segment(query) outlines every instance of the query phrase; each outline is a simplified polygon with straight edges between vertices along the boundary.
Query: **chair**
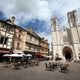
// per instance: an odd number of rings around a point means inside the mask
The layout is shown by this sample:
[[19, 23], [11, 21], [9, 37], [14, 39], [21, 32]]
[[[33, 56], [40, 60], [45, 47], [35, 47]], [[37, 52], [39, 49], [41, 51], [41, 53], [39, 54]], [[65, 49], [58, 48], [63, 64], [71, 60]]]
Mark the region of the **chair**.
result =
[[61, 72], [68, 72], [68, 68], [69, 64], [65, 64], [60, 66]]
[[53, 65], [50, 61], [47, 65], [47, 63], [45, 63], [46, 69], [45, 70], [53, 71], [54, 69], [54, 63]]
[[18, 70], [19, 68], [20, 70], [18, 63], [14, 63], [14, 65], [12, 69]]
[[46, 62], [45, 64], [46, 68], [50, 68], [48, 64]]

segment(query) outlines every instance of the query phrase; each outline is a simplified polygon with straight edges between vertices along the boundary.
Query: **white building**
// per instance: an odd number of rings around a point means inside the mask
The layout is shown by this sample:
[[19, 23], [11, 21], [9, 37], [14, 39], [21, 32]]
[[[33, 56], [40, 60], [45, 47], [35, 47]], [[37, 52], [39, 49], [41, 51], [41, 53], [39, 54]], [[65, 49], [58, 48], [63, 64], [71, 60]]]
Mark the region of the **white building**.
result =
[[57, 57], [58, 57], [62, 59], [68, 59], [79, 60], [80, 58], [80, 25], [78, 24], [78, 20], [76, 15], [76, 11], [75, 10], [71, 12], [68, 12], [67, 14], [68, 18], [69, 28], [64, 27], [61, 29], [59, 29], [59, 27], [58, 23], [57, 18], [53, 18], [51, 19], [52, 31], [52, 44], [53, 48], [52, 46], [53, 50], [53, 56], [55, 60]]

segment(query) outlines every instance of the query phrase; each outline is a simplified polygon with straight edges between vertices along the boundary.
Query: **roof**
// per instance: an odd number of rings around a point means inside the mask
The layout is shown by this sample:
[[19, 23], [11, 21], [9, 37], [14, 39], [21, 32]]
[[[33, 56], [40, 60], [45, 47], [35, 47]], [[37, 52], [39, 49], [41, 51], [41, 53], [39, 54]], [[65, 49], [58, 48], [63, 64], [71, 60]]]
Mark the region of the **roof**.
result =
[[0, 20], [0, 22], [5, 23], [3, 24], [9, 25], [15, 28], [15, 25], [12, 25], [6, 22], [7, 21]]
[[27, 28], [26, 30], [29, 34], [33, 36], [41, 39], [41, 37], [37, 35], [34, 31], [29, 31]]
[[7, 21], [0, 20], [0, 22], [4, 23], [13, 27], [16, 28], [16, 27], [26, 31], [27, 30], [15, 24], [13, 25], [6, 22], [11, 20], [9, 19], [5, 20]]

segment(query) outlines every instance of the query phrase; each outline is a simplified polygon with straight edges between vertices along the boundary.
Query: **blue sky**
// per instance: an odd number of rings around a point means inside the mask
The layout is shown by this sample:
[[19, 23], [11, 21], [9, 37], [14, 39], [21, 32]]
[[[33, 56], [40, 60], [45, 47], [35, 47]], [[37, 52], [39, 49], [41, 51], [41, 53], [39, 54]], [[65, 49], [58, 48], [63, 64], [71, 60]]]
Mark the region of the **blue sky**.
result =
[[50, 19], [55, 16], [59, 17], [58, 18], [58, 19], [60, 26], [67, 25], [67, 12], [74, 10], [74, 9], [78, 11], [79, 13], [80, 9], [80, 0], [0, 0], [0, 19], [3, 19], [4, 20], [11, 17], [11, 16], [15, 16], [16, 18], [16, 22], [15, 22], [16, 24], [21, 26], [25, 28], [27, 28], [31, 26], [33, 26], [34, 29], [38, 31], [36, 32], [42, 37], [44, 37], [49, 40], [49, 43], [51, 43], [51, 32]]

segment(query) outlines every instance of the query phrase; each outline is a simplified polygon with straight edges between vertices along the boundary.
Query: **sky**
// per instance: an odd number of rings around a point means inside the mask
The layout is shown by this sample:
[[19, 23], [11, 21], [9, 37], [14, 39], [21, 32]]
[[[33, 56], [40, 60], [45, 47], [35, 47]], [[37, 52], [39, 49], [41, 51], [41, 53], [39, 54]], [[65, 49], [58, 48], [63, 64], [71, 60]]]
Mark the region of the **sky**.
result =
[[51, 25], [50, 20], [51, 18], [56, 16], [58, 19], [60, 27], [61, 26], [69, 24], [67, 22], [67, 12], [74, 10], [78, 10], [76, 11], [80, 12], [80, 0], [0, 0], [0, 19], [4, 20], [10, 18], [11, 16], [15, 16], [16, 18], [16, 22], [14, 23], [24, 28], [28, 28], [32, 26], [33, 26], [33, 28], [41, 37], [45, 37], [45, 39], [49, 39], [48, 40], [51, 45], [52, 36], [51, 35]]

